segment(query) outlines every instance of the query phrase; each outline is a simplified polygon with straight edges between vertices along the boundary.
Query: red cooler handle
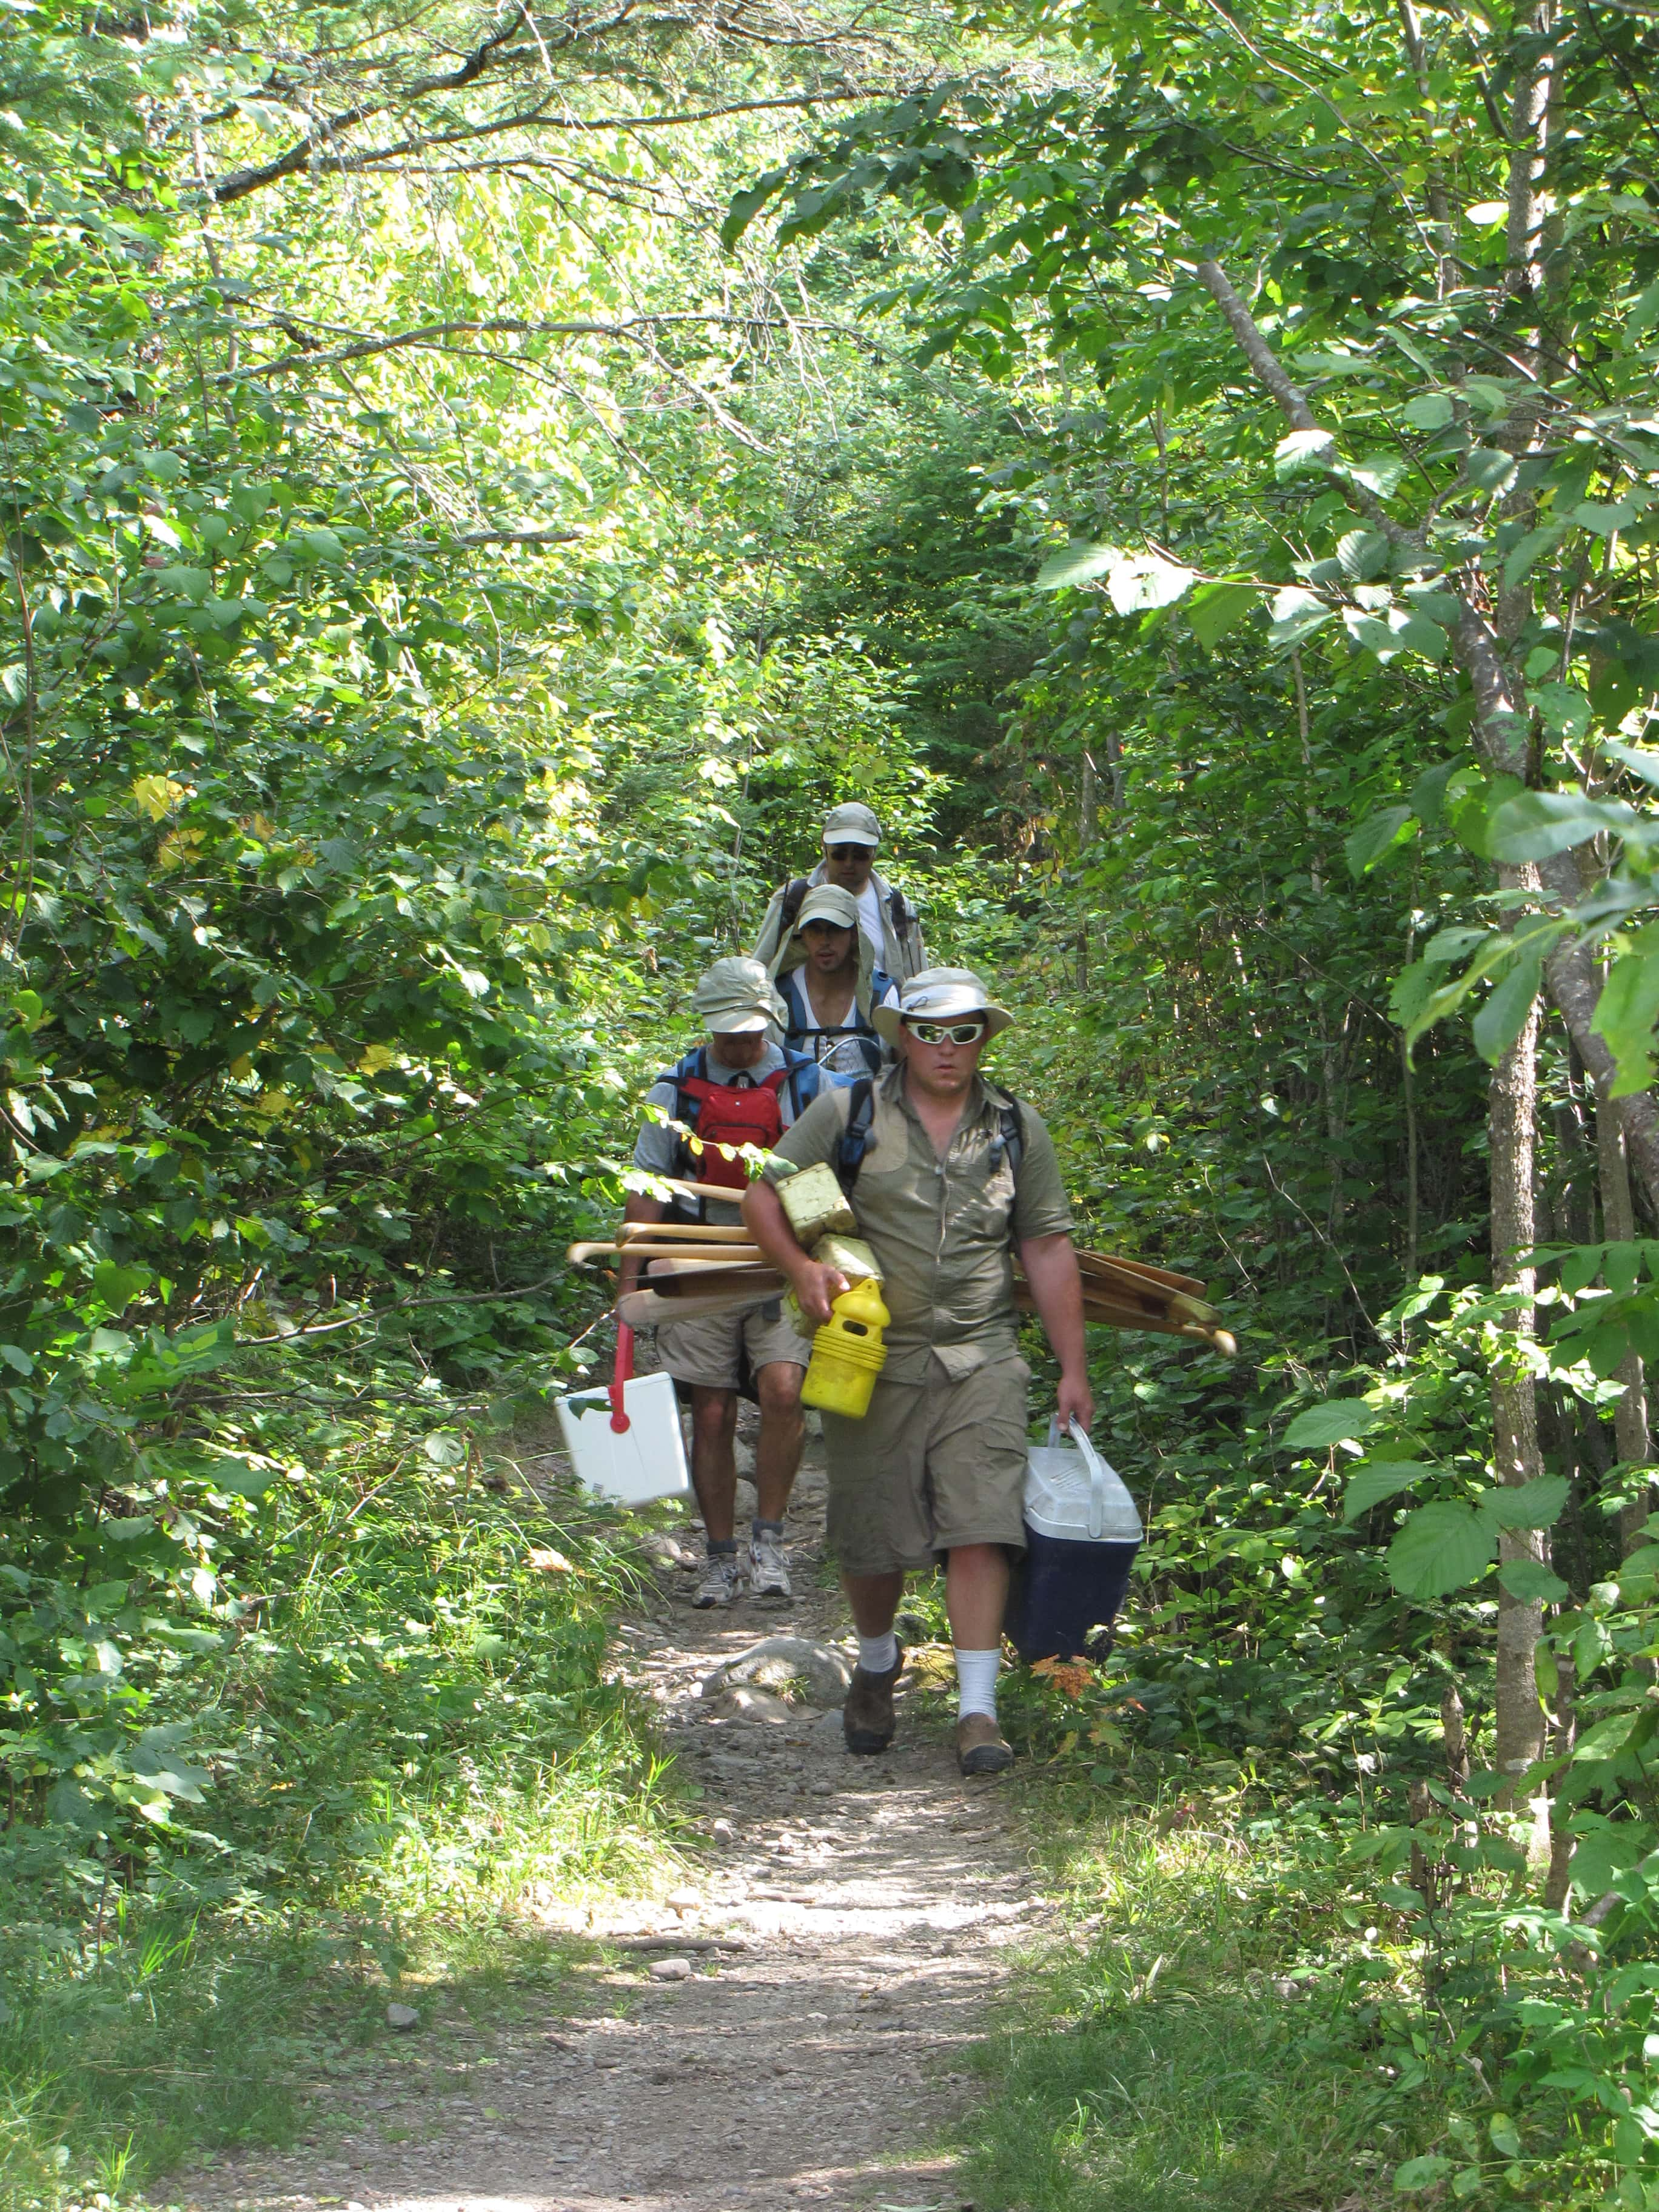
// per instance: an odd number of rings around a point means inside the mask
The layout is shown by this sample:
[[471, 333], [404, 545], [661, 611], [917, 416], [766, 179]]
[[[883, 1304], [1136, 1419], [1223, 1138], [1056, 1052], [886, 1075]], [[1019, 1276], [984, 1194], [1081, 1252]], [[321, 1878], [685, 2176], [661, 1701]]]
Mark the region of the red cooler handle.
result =
[[612, 1431], [618, 1433], [626, 1432], [631, 1425], [629, 1418], [624, 1409], [623, 1392], [625, 1383], [634, 1376], [634, 1329], [630, 1325], [618, 1322], [617, 1347], [613, 1380], [609, 1389], [611, 1413], [610, 1425]]

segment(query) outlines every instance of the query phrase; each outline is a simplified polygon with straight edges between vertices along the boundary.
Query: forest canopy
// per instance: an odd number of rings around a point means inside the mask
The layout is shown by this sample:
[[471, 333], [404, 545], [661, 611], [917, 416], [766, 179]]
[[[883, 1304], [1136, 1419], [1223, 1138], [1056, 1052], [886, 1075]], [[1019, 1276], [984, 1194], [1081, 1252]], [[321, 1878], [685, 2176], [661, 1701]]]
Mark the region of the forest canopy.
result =
[[[690, 988], [712, 954], [743, 947], [837, 799], [872, 804], [935, 956], [972, 962], [1024, 1013], [998, 1066], [1051, 1123], [1091, 1243], [1205, 1276], [1244, 1348], [1239, 1363], [1107, 1330], [1091, 1340], [1103, 1438], [1152, 1533], [1111, 1668], [1030, 1723], [1067, 1788], [1205, 1790], [1319, 1856], [1319, 1965], [1366, 2014], [1377, 2185], [1493, 2203], [1659, 2204], [1652, 1495], [1646, 1366], [1659, 1357], [1659, 1119], [1655, 1104], [1659, 280], [1653, 15], [1633, 0], [1447, 8], [1090, 0], [820, 13], [784, 5], [87, 7], [7, 0], [0, 38], [0, 805], [4, 807], [0, 1734], [19, 2020], [8, 2081], [33, 2080], [43, 2013], [103, 1972], [112, 1889], [137, 1913], [398, 1915], [644, 1850], [673, 1810], [644, 1718], [599, 1680], [603, 1616], [632, 1573], [628, 1532], [567, 1496], [556, 1506], [569, 1584], [522, 1566], [546, 1499], [497, 1470], [515, 1422], [606, 1354], [603, 1293], [562, 1253], [614, 1215], [643, 1089], [693, 1036]], [[23, 2202], [66, 2202], [49, 2102], [8, 2174]], [[499, 1850], [478, 1800], [480, 1766], [514, 1812]]]

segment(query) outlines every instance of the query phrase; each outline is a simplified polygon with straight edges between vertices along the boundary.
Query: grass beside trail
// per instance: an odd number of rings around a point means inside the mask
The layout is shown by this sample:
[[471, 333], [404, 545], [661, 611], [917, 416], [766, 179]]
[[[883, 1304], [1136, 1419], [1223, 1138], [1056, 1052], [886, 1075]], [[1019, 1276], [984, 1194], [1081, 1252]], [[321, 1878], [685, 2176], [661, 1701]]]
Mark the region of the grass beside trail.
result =
[[673, 1866], [678, 1786], [663, 1769], [646, 1716], [600, 1675], [608, 1619], [638, 1587], [637, 1522], [625, 1524], [562, 1496], [550, 1510], [518, 1487], [445, 1493], [414, 1481], [306, 1492], [269, 1540], [280, 1596], [234, 1646], [146, 1681], [155, 1712], [194, 1711], [205, 1784], [139, 1865], [98, 1836], [17, 1825], [0, 1836], [0, 2209], [25, 2212], [140, 2196], [179, 2165], [232, 2146], [285, 2142], [300, 2129], [308, 2084], [349, 2068], [386, 2042], [390, 1997], [446, 2014], [485, 1996], [499, 2020], [509, 1982], [557, 1999], [573, 1969], [521, 1905], [664, 1875]]
[[985, 2042], [979, 2057], [991, 2091], [969, 2123], [968, 2166], [975, 2203], [992, 2212], [1289, 2212], [1289, 2208], [1370, 2208], [1395, 2203], [1391, 2175], [1443, 2127], [1443, 2100], [1412, 2056], [1403, 2063], [1389, 1997], [1398, 1968], [1352, 1903], [1318, 1822], [1206, 1819], [1202, 1826], [1181, 1826], [1176, 1796], [1134, 1809], [1093, 1810], [1101, 1796], [1038, 1783], [1023, 1793], [1070, 1906], [1075, 1948], [1036, 1971], [1020, 1994], [1018, 2014]]

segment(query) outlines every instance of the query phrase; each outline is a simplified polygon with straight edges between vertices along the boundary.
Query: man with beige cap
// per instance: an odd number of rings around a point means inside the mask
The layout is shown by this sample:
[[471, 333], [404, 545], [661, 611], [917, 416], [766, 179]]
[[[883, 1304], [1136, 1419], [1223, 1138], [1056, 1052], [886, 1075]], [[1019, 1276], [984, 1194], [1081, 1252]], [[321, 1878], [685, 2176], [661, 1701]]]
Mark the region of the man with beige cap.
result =
[[896, 1000], [895, 986], [875, 962], [871, 943], [860, 927], [859, 908], [850, 891], [825, 883], [806, 890], [791, 933], [783, 941], [771, 973], [788, 1014], [783, 1041], [787, 1048], [811, 1054], [826, 1073], [845, 1082], [878, 1071], [888, 1057], [872, 1019], [874, 1007]]
[[[890, 1313], [885, 1364], [864, 1419], [823, 1413], [830, 1479], [829, 1534], [859, 1635], [860, 1657], [842, 1714], [848, 1748], [868, 1754], [885, 1750], [894, 1734], [893, 1692], [903, 1662], [892, 1628], [906, 1574], [943, 1561], [958, 1681], [957, 1756], [963, 1774], [1000, 1772], [1013, 1757], [997, 1725], [995, 1689], [1011, 1553], [1024, 1549], [1023, 1498], [1028, 1447], [1025, 1364], [1018, 1352], [1011, 1261], [1017, 1251], [1060, 1370], [1057, 1412], [1060, 1425], [1092, 1422], [1079, 1269], [1070, 1238], [1071, 1216], [1052, 1141], [1040, 1117], [978, 1074], [982, 1046], [1012, 1021], [971, 970], [935, 968], [903, 982], [896, 1006], [878, 1006], [872, 1018], [899, 1058], [884, 1073], [822, 1095], [779, 1141], [776, 1152], [799, 1167], [831, 1164], [881, 1272], [882, 1296]], [[848, 1282], [836, 1269], [811, 1260], [796, 1239], [775, 1189], [775, 1167], [745, 1195], [743, 1217], [767, 1256], [787, 1274], [808, 1322], [821, 1324]]]
[[883, 837], [880, 823], [872, 809], [860, 802], [845, 802], [830, 810], [822, 831], [823, 855], [810, 876], [796, 878], [781, 888], [770, 901], [755, 948], [755, 957], [769, 969], [775, 967], [780, 951], [794, 928], [805, 896], [811, 889], [827, 883], [849, 892], [858, 906], [861, 932], [869, 941], [876, 965], [896, 981], [920, 972], [927, 963], [917, 912], [902, 892], [873, 869], [874, 854]]
[[[692, 1602], [701, 1607], [727, 1606], [747, 1587], [760, 1601], [786, 1602], [793, 1595], [782, 1541], [786, 1508], [799, 1462], [803, 1437], [799, 1387], [811, 1349], [783, 1317], [780, 1301], [762, 1308], [660, 1326], [656, 1341], [662, 1367], [690, 1393], [693, 1423], [693, 1480], [708, 1539], [708, 1563]], [[647, 1094], [647, 1102], [678, 1127], [648, 1118], [639, 1129], [634, 1165], [665, 1176], [732, 1187], [732, 1200], [664, 1200], [631, 1194], [623, 1210], [627, 1221], [697, 1218], [736, 1225], [748, 1164], [714, 1148], [750, 1145], [768, 1150], [828, 1084], [812, 1057], [779, 1048], [770, 1033], [784, 1025], [785, 1010], [763, 968], [741, 955], [716, 960], [697, 981], [692, 1004], [706, 1026], [706, 1041], [664, 1074]], [[749, 1543], [741, 1552], [735, 1533], [737, 1397], [750, 1380], [762, 1412], [755, 1470], [757, 1504]], [[640, 1265], [623, 1255], [621, 1289], [636, 1287]], [[685, 1131], [694, 1131], [704, 1149], [693, 1153]]]

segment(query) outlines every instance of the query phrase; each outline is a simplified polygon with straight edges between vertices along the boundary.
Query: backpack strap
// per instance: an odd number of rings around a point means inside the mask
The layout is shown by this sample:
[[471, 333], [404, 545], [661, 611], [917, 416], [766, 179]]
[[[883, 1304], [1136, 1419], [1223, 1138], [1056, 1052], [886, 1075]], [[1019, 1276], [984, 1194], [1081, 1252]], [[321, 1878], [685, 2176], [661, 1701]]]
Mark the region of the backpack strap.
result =
[[793, 932], [796, 920], [809, 888], [809, 879], [804, 876], [792, 880], [782, 889], [779, 942], [781, 947]]
[[908, 933], [911, 918], [908, 912], [904, 895], [896, 885], [890, 887], [890, 915], [896, 941], [903, 947]]
[[874, 1112], [873, 1079], [867, 1076], [858, 1079], [850, 1088], [847, 1121], [839, 1139], [833, 1169], [845, 1196], [851, 1197], [867, 1147]]
[[1012, 1173], [1017, 1181], [1024, 1147], [1024, 1128], [1023, 1113], [1019, 1102], [1012, 1094], [1006, 1094], [1006, 1103], [999, 1108], [999, 1133], [993, 1142], [990, 1158], [994, 1171], [1006, 1156]]

